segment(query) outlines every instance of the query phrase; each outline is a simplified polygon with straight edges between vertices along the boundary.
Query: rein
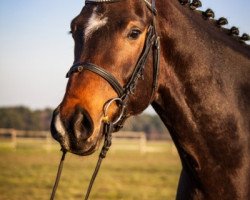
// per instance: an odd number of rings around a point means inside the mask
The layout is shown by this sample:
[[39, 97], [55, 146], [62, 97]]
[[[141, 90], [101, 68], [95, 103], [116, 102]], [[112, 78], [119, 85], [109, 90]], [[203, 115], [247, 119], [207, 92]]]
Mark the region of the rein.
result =
[[[152, 12], [153, 16], [153, 21], [148, 29], [146, 38], [142, 52], [132, 73], [128, 81], [125, 86], [121, 86], [118, 80], [110, 73], [104, 69], [92, 63], [86, 62], [77, 63], [72, 66], [66, 76], [68, 78], [71, 74], [75, 73], [79, 73], [84, 70], [88, 70], [100, 76], [108, 82], [117, 93], [118, 97], [109, 100], [104, 104], [103, 108], [102, 131], [102, 135], [105, 137], [103, 146], [97, 163], [91, 179], [85, 196], [85, 200], [88, 200], [90, 193], [96, 177], [100, 168], [102, 161], [105, 157], [112, 143], [112, 133], [120, 130], [123, 126], [123, 124], [128, 116], [126, 112], [128, 97], [134, 93], [137, 83], [139, 79], [143, 78], [143, 74], [146, 61], [148, 56], [151, 49], [153, 50], [153, 80], [151, 96], [149, 101], [149, 105], [150, 104], [155, 94], [158, 83], [159, 60], [160, 50], [160, 39], [156, 33], [156, 29], [155, 16], [157, 13], [155, 5], [155, 0], [150, 3], [146, 0], [144, 0], [148, 9]], [[55, 182], [51, 195], [50, 200], [54, 200], [54, 199], [59, 182], [66, 154], [66, 150], [62, 150], [63, 154], [59, 165]], [[115, 102], [119, 109], [116, 119], [110, 120], [108, 113], [109, 108]], [[122, 0], [86, 0], [86, 4], [89, 3], [111, 3], [120, 1]]]
[[[108, 151], [112, 143], [112, 137], [113, 127], [113, 123], [107, 122], [103, 122], [103, 133], [105, 137], [104, 144], [101, 151], [99, 155], [99, 158], [94, 171], [91, 179], [85, 196], [85, 200], [88, 200], [90, 193], [96, 177], [98, 173], [103, 159], [105, 158]], [[60, 180], [61, 174], [63, 168], [63, 164], [65, 159], [66, 153], [66, 151], [63, 151], [62, 157], [59, 165], [57, 174], [55, 182], [51, 195], [50, 200], [54, 200], [54, 199], [58, 185]]]

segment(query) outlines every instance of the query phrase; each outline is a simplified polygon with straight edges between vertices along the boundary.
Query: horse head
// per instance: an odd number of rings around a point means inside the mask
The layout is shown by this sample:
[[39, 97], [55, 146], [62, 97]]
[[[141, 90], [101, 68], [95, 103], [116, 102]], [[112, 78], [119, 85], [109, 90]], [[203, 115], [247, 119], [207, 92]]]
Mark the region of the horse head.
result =
[[154, 5], [149, 4], [146, 0], [138, 1], [129, 0], [125, 1], [118, 1], [110, 0], [108, 1], [87, 1], [80, 14], [71, 22], [71, 32], [75, 43], [74, 58], [74, 63], [67, 75], [69, 79], [63, 100], [54, 112], [51, 127], [52, 136], [59, 142], [64, 150], [80, 155], [87, 155], [93, 153], [98, 147], [103, 136], [101, 132], [102, 124], [103, 119], [108, 117], [110, 121], [115, 122], [116, 129], [120, 128], [121, 124], [128, 116], [137, 114], [143, 111], [151, 102], [155, 93], [158, 62], [158, 49], [154, 47], [158, 40], [154, 24], [154, 16], [155, 12]]

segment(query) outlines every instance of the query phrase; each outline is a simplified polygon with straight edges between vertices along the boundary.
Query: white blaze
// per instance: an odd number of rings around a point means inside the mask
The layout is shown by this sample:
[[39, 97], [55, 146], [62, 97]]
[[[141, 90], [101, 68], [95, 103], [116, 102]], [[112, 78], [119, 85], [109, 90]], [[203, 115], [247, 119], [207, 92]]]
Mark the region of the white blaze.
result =
[[107, 17], [103, 17], [101, 14], [101, 16], [96, 13], [97, 8], [96, 6], [93, 10], [93, 12], [90, 18], [89, 19], [85, 29], [85, 41], [89, 39], [93, 33], [94, 32], [100, 28], [100, 27], [105, 26], [106, 22], [107, 24], [108, 19]]

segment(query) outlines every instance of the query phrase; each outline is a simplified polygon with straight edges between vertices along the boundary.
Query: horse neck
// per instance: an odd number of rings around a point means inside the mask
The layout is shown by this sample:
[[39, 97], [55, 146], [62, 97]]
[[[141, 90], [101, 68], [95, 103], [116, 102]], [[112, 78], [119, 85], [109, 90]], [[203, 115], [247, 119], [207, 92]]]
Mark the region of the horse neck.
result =
[[[193, 133], [199, 131], [200, 127], [207, 128], [208, 120], [211, 116], [214, 120], [210, 123], [220, 122], [226, 118], [228, 123], [236, 126], [239, 120], [242, 128], [245, 124], [249, 125], [250, 111], [250, 93], [245, 91], [250, 90], [250, 86], [249, 82], [250, 78], [250, 50], [249, 46], [242, 44], [226, 34], [213, 24], [208, 21], [203, 19], [200, 13], [188, 9], [179, 4], [178, 0], [170, 0], [168, 1], [160, 0], [157, 5], [159, 14], [158, 23], [158, 31], [161, 38], [161, 49], [159, 85], [158, 94], [153, 104], [162, 117], [167, 126], [182, 126], [184, 130], [192, 130]], [[245, 108], [244, 112], [239, 108], [235, 106], [239, 98], [243, 98], [242, 104]], [[184, 134], [180, 132], [177, 134]], [[212, 131], [217, 128], [216, 126]]]
[[[249, 170], [249, 160], [244, 162], [243, 158], [250, 153], [249, 143], [249, 122], [250, 114], [249, 101], [250, 97], [249, 94], [239, 94], [236, 90], [243, 90], [243, 87], [250, 89], [249, 79], [250, 81], [250, 54], [249, 47], [238, 42], [228, 36], [212, 23], [203, 19], [200, 13], [183, 8], [177, 0], [162, 1], [158, 1], [159, 22], [158, 26], [161, 39], [162, 52], [161, 59], [161, 66], [158, 95], [152, 105], [170, 131], [170, 133], [177, 147], [184, 166], [189, 169], [190, 173], [202, 180], [202, 176], [206, 177], [212, 168], [219, 178], [223, 176], [223, 180], [229, 183], [233, 182], [227, 173], [230, 171], [232, 173], [243, 166], [245, 170]], [[247, 99], [241, 103], [245, 105], [245, 110], [238, 107], [238, 98]], [[250, 175], [248, 171], [246, 176], [249, 180]], [[207, 185], [211, 184], [207, 178]], [[223, 172], [223, 168], [229, 170]]]

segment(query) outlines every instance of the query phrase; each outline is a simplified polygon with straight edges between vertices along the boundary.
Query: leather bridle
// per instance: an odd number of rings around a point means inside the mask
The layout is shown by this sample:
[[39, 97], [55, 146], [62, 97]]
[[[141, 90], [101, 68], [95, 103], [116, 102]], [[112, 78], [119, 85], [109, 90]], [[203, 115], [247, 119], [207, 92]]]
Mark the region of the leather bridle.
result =
[[[119, 82], [111, 73], [107, 71], [103, 68], [92, 63], [86, 62], [77, 63], [72, 66], [66, 76], [68, 78], [74, 73], [79, 73], [85, 70], [91, 71], [101, 77], [109, 83], [116, 93], [117, 93], [118, 97], [109, 100], [104, 104], [103, 109], [103, 130], [103, 134], [105, 138], [104, 144], [99, 157], [96, 167], [89, 185], [85, 199], [86, 200], [88, 199], [92, 186], [101, 164], [103, 158], [105, 158], [108, 150], [111, 145], [112, 135], [113, 132], [119, 131], [122, 127], [125, 120], [129, 115], [126, 112], [127, 104], [129, 96], [134, 94], [135, 89], [137, 85], [138, 80], [142, 78], [145, 66], [150, 50], [154, 51], [153, 52], [153, 79], [151, 95], [148, 106], [154, 98], [158, 83], [159, 62], [160, 50], [160, 39], [156, 31], [156, 25], [155, 18], [157, 11], [155, 5], [155, 0], [152, 0], [152, 4], [146, 0], [143, 0], [152, 13], [153, 19], [152, 24], [149, 25], [146, 38], [143, 49], [138, 60], [134, 69], [127, 83], [123, 87]], [[54, 187], [50, 199], [53, 200], [55, 195], [63, 165], [63, 161], [65, 157], [66, 150], [62, 150], [63, 154], [59, 167]], [[116, 103], [119, 108], [116, 119], [111, 120], [108, 115], [108, 110], [112, 103]], [[123, 0], [86, 0], [85, 2], [86, 4], [95, 3], [112, 3], [117, 2]]]

